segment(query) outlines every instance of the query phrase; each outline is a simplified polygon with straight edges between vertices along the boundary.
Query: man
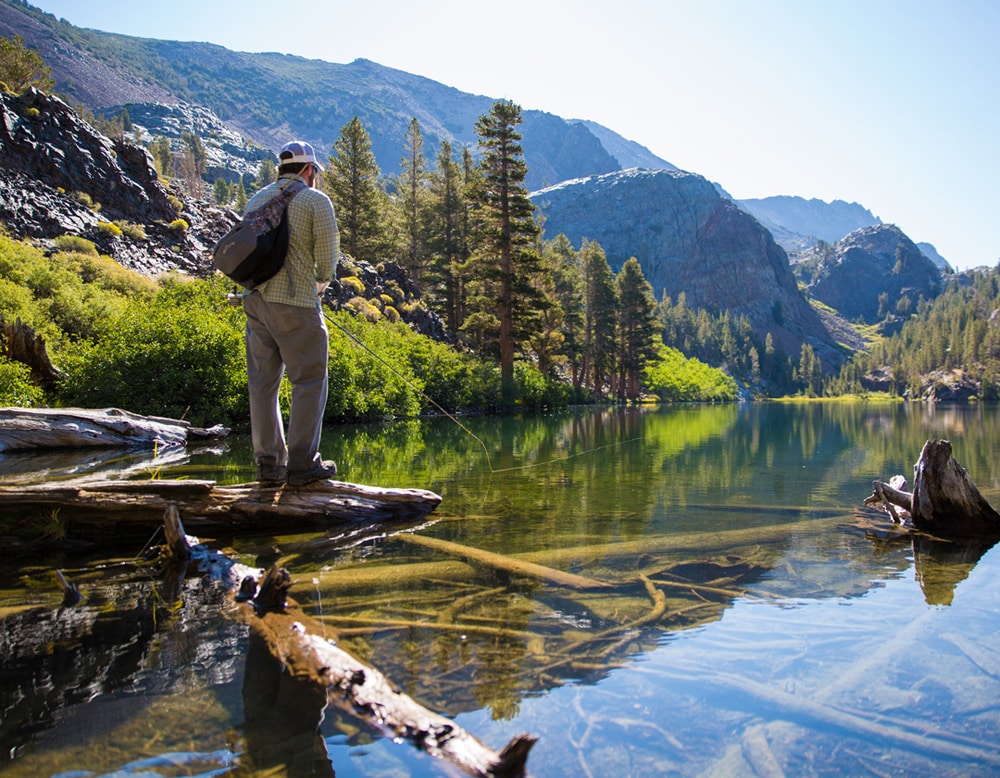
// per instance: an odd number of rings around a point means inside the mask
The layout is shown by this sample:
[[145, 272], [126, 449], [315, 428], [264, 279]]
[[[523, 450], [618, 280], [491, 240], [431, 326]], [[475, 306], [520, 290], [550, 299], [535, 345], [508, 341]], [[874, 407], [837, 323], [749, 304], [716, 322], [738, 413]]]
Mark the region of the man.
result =
[[[247, 214], [259, 208], [298, 178], [308, 186], [292, 197], [287, 210], [289, 233], [288, 250], [284, 265], [276, 275], [244, 295], [243, 306], [247, 319], [245, 332], [252, 439], [258, 481], [269, 486], [284, 482], [298, 487], [336, 475], [336, 464], [320, 459], [319, 448], [323, 415], [328, 393], [328, 333], [322, 313], [320, 296], [333, 277], [339, 252], [339, 233], [332, 203], [325, 193], [313, 188], [322, 169], [310, 144], [294, 140], [279, 150], [278, 180], [257, 192], [246, 205]], [[277, 398], [282, 377], [286, 370], [292, 387], [291, 408], [288, 421], [287, 444]]]

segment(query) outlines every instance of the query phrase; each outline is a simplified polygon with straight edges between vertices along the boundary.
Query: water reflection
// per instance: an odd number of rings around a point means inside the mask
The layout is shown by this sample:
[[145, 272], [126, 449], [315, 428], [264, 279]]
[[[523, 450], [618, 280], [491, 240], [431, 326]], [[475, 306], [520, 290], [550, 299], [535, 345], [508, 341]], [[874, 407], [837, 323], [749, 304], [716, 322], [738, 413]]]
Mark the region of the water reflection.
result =
[[[1000, 493], [996, 409], [816, 404], [573, 411], [544, 417], [463, 419], [483, 444], [444, 419], [336, 430], [324, 437], [324, 456], [343, 462], [346, 478], [376, 485], [430, 487], [445, 497], [432, 525], [415, 529], [418, 534], [601, 582], [606, 586], [579, 589], [404, 541], [396, 528], [373, 528], [349, 539], [337, 530], [295, 536], [276, 526], [271, 534], [228, 539], [240, 554], [285, 565], [297, 582], [291, 593], [352, 652], [430, 708], [454, 716], [475, 718], [475, 734], [502, 744], [513, 727], [543, 735], [529, 762], [533, 776], [566, 775], [566, 765], [631, 764], [630, 774], [750, 774], [731, 749], [797, 774], [835, 774], [838, 758], [855, 771], [898, 755], [911, 716], [945, 721], [951, 743], [1000, 727], [987, 696], [999, 685], [975, 668], [998, 667], [1000, 617], [987, 606], [968, 619], [973, 581], [989, 549], [900, 535], [858, 507], [873, 479], [909, 472], [926, 438], [952, 437], [956, 455], [988, 500]], [[363, 723], [324, 711], [323, 700], [287, 681], [250, 645], [238, 627], [223, 622], [198, 578], [155, 583], [137, 573], [112, 577], [96, 557], [72, 560], [64, 554], [37, 569], [0, 568], [0, 606], [24, 603], [26, 582], [46, 592], [53, 565], [75, 561], [86, 599], [74, 612], [58, 611], [58, 589], [35, 600], [44, 609], [7, 616], [3, 624], [2, 685], [0, 773], [49, 776], [68, 765], [103, 771], [153, 750], [209, 753], [231, 746], [246, 776], [284, 764], [304, 775], [333, 774], [334, 768], [437, 775], [433, 766], [411, 763], [406, 749], [383, 753], [363, 735]], [[198, 453], [163, 470], [162, 477], [192, 475], [232, 483], [251, 478], [245, 441], [235, 438], [228, 454]], [[873, 736], [838, 750], [834, 715], [807, 708], [801, 697], [817, 688], [835, 705], [860, 707], [849, 720], [856, 738], [866, 716], [893, 715], [888, 746]], [[912, 647], [918, 638], [938, 649], [921, 679], [911, 667], [877, 664], [878, 646]], [[94, 716], [103, 701], [158, 720], [143, 730]], [[181, 721], [196, 737], [181, 744], [149, 734]], [[943, 757], [923, 755], [898, 762], [935, 774]], [[621, 709], [590, 718], [612, 688]], [[970, 751], [974, 772], [994, 764], [979, 746]], [[961, 678], [942, 674], [950, 653], [958, 650]], [[82, 747], [107, 746], [99, 765]], [[87, 717], [96, 723], [84, 736], [72, 728]], [[367, 756], [347, 758], [363, 742]], [[967, 689], [973, 677], [983, 699]]]
[[326, 701], [326, 694], [315, 685], [295, 678], [271, 654], [264, 639], [251, 632], [248, 645], [243, 687], [244, 720], [243, 725], [243, 748], [237, 776], [250, 775], [282, 768], [281, 774], [291, 778], [334, 778], [335, 774], [321, 730]]

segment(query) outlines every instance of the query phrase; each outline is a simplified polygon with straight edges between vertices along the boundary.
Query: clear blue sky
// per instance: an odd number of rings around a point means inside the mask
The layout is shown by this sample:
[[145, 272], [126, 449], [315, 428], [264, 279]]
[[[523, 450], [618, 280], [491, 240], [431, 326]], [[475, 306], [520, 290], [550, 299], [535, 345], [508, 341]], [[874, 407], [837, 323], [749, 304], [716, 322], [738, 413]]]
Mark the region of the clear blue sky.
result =
[[240, 51], [278, 51], [339, 63], [365, 58], [476, 94], [513, 100], [524, 108], [595, 121], [644, 146], [673, 164], [719, 183], [737, 199], [787, 195], [861, 203], [885, 222], [895, 223], [914, 240], [930, 242], [957, 268], [996, 264], [1000, 258], [1000, 132], [1000, 0], [616, 0], [505, 0], [501, 3], [470, 3], [465, 0], [297, 0], [175, 0], [152, 7], [138, 0], [29, 0], [32, 4], [80, 26], [150, 38], [207, 41]]

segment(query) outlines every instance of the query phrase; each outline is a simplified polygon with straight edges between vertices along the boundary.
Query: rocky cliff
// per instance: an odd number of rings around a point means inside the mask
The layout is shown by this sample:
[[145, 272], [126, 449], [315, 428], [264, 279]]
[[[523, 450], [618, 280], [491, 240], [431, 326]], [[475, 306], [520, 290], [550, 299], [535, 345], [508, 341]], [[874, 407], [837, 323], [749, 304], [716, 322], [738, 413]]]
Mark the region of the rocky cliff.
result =
[[534, 192], [531, 197], [544, 219], [546, 238], [564, 233], [577, 248], [585, 238], [601, 245], [615, 273], [629, 257], [636, 256], [658, 299], [664, 293], [675, 300], [683, 292], [690, 307], [745, 315], [762, 339], [769, 333], [791, 355], [797, 358], [803, 342], [811, 345], [828, 368], [844, 361], [838, 338], [799, 291], [785, 252], [754, 218], [717, 193], [716, 187], [701, 176], [681, 171], [633, 170], [571, 181]]
[[834, 308], [847, 318], [873, 323], [897, 313], [904, 316], [913, 311], [921, 298], [929, 300], [937, 296], [942, 288], [941, 270], [895, 225], [877, 225], [857, 230], [831, 246], [821, 246], [801, 255], [796, 264], [796, 273], [806, 282], [809, 293], [818, 300]]
[[[0, 220], [12, 235], [19, 238], [50, 239], [66, 233], [86, 237], [125, 266], [149, 274], [175, 269], [198, 274], [206, 270], [207, 251], [234, 220], [226, 212], [173, 195], [158, 179], [145, 149], [126, 142], [115, 142], [96, 131], [59, 98], [31, 89], [20, 96], [0, 94]], [[115, 222], [141, 227], [146, 237], [135, 237], [140, 231], [114, 229]], [[171, 224], [180, 217], [186, 221], [188, 230]]]

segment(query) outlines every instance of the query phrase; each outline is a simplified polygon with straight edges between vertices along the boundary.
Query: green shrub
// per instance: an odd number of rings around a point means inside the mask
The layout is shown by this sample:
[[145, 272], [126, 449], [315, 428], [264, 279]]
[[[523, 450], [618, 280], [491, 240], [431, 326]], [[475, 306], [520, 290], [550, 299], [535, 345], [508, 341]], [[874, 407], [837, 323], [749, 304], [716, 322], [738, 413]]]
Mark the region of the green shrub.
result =
[[169, 227], [170, 230], [177, 233], [183, 234], [187, 232], [190, 226], [186, 220], [182, 218], [178, 218], [170, 222]]
[[88, 208], [95, 212], [100, 212], [102, 205], [94, 200], [87, 192], [77, 191], [71, 195], [79, 202]]
[[242, 312], [225, 304], [226, 285], [218, 281], [194, 281], [166, 286], [150, 300], [130, 300], [125, 310], [114, 318], [114, 325], [92, 342], [80, 343], [63, 366], [70, 376], [59, 386], [62, 403], [96, 407], [115, 405], [139, 413], [186, 419], [197, 425], [240, 423], [247, 418], [246, 377], [242, 330]]
[[357, 296], [352, 298], [347, 302], [346, 307], [352, 310], [360, 317], [370, 322], [375, 322], [382, 318], [381, 311], [373, 305], [370, 301], [363, 297]]
[[69, 234], [64, 234], [53, 238], [52, 243], [55, 248], [62, 251], [97, 255], [98, 253], [96, 246], [92, 241], [86, 239], [81, 236]]
[[518, 361], [514, 366], [515, 380], [518, 404], [527, 408], [538, 409], [564, 407], [568, 402], [571, 389], [566, 383], [550, 379], [541, 374], [535, 366], [527, 363]]
[[159, 289], [157, 283], [148, 277], [120, 265], [110, 257], [74, 254], [59, 257], [65, 269], [79, 276], [84, 283], [93, 284], [105, 290], [127, 296], [151, 296]]
[[382, 296], [386, 303], [395, 306], [403, 303], [406, 299], [406, 294], [395, 280], [390, 280], [385, 283], [384, 288], [385, 292]]
[[19, 318], [27, 324], [36, 320], [34, 299], [29, 290], [24, 286], [13, 282], [0, 276], [0, 316], [9, 321]]
[[0, 356], [0, 406], [32, 407], [44, 404], [44, 392], [31, 381], [30, 368], [22, 363], [9, 360], [5, 357]]
[[649, 389], [663, 401], [728, 401], [737, 399], [737, 388], [734, 379], [722, 371], [693, 358], [689, 359], [676, 349], [663, 347], [661, 351], [661, 359], [647, 367], [645, 381]]

